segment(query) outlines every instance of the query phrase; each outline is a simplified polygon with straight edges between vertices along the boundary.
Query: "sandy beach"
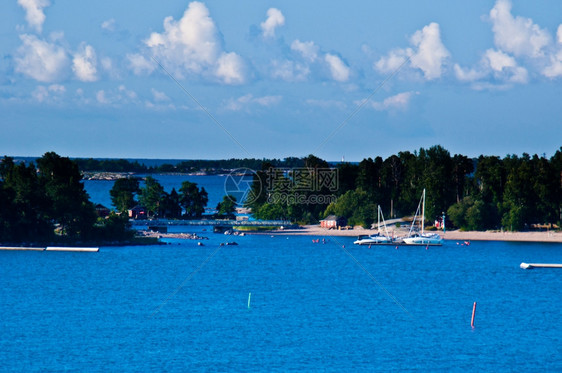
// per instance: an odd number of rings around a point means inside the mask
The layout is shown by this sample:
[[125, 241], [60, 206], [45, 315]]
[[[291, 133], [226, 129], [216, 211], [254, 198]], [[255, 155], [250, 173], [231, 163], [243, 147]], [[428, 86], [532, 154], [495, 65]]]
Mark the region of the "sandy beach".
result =
[[[453, 231], [448, 231], [444, 234], [439, 232], [446, 240], [469, 241], [505, 241], [528, 242], [543, 242], [562, 243], [562, 232], [558, 231], [528, 232], [508, 232], [492, 231], [478, 232], [474, 231], [470, 232], [465, 232], [458, 230]], [[377, 233], [377, 229], [366, 229], [360, 228], [344, 230], [325, 229], [317, 225], [308, 225], [297, 229], [292, 229], [278, 230], [253, 234], [295, 235], [322, 236], [331, 236], [354, 237], [361, 235], [367, 235]], [[407, 230], [401, 229], [393, 229], [388, 231], [390, 235], [399, 236], [407, 235]]]

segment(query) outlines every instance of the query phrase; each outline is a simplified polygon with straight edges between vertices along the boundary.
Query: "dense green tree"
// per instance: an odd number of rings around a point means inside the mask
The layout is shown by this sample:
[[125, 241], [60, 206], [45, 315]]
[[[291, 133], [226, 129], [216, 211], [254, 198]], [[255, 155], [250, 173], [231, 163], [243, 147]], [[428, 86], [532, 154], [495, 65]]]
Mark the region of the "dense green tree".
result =
[[233, 215], [235, 213], [236, 209], [236, 198], [232, 196], [228, 195], [224, 196], [222, 201], [218, 203], [216, 207], [218, 215], [225, 216]]
[[358, 165], [353, 164], [349, 163], [341, 163], [337, 165], [338, 174], [339, 178], [337, 186], [337, 194], [339, 195], [343, 194], [349, 190], [354, 190], [357, 186], [356, 184], [358, 176], [359, 169]]
[[358, 187], [358, 189], [346, 192], [335, 201], [328, 206], [325, 212], [325, 216], [334, 215], [347, 218], [348, 224], [353, 225], [360, 225], [369, 229], [377, 212], [376, 204], [371, 202], [368, 193]]
[[139, 183], [139, 179], [135, 177], [128, 178], [121, 178], [115, 181], [113, 186], [110, 191], [110, 195], [113, 206], [120, 212], [125, 212], [132, 208], [138, 203], [135, 199], [135, 196], [139, 194], [140, 190]]
[[169, 194], [165, 192], [161, 207], [161, 211], [162, 217], [176, 219], [181, 217], [182, 209], [180, 203], [180, 196], [174, 188]]
[[22, 163], [15, 164], [11, 158], [5, 157], [0, 164], [0, 241], [13, 243], [54, 242], [85, 242], [93, 240], [119, 240], [132, 237], [132, 232], [127, 228], [128, 220], [126, 216], [97, 220], [94, 207], [85, 191], [77, 165], [69, 159], [50, 152], [37, 160], [38, 171], [33, 163], [28, 164]]
[[365, 159], [360, 162], [358, 168], [358, 174], [356, 183], [357, 187], [361, 189], [367, 193], [372, 201], [381, 201], [383, 196], [383, 180], [382, 175], [383, 165], [383, 161], [381, 157], [376, 157], [374, 160], [370, 158]]
[[205, 208], [208, 202], [208, 195], [206, 191], [203, 187], [199, 189], [196, 184], [188, 181], [184, 181], [181, 186], [180, 190], [180, 203], [184, 210], [185, 211], [184, 216], [191, 218], [196, 217], [201, 217], [205, 210]]
[[387, 211], [390, 218], [396, 217], [396, 212], [399, 207], [398, 202], [403, 181], [404, 167], [399, 157], [395, 155], [392, 155], [384, 161], [382, 174], [384, 189], [384, 195], [390, 198], [390, 202], [387, 198], [383, 198], [379, 203], [384, 212]]
[[130, 229], [130, 223], [128, 217], [124, 214], [117, 214], [113, 212], [106, 218], [98, 218], [95, 227], [96, 240], [113, 241], [124, 241], [132, 239], [134, 236], [134, 231]]
[[503, 197], [506, 180], [506, 172], [505, 167], [501, 159], [495, 156], [481, 156], [478, 158], [474, 178], [475, 198], [482, 201], [485, 205], [484, 209], [487, 216], [486, 223], [486, 228], [495, 228], [499, 229], [501, 226], [501, 217], [503, 213]]
[[281, 203], [266, 203], [259, 207], [259, 208], [254, 214], [257, 219], [270, 220], [286, 220], [288, 215], [286, 206]]
[[264, 204], [267, 202], [268, 195], [268, 191], [271, 187], [271, 180], [269, 170], [273, 169], [273, 164], [266, 162], [264, 162], [261, 169], [256, 171], [252, 175], [252, 183], [250, 189], [246, 198], [244, 202], [244, 207], [251, 208], [256, 211]]
[[0, 181], [0, 242], [7, 242], [16, 241], [15, 233], [14, 230], [17, 225], [17, 218], [15, 215], [16, 209], [13, 202], [15, 196], [13, 191], [8, 188], [4, 187], [4, 182]]
[[23, 163], [15, 164], [12, 158], [5, 157], [0, 166], [0, 175], [4, 181], [2, 189], [5, 190], [3, 194], [5, 199], [3, 211], [5, 218], [4, 225], [9, 227], [9, 231], [8, 235], [17, 241], [29, 237], [35, 237], [39, 239], [46, 239], [52, 236], [53, 232], [53, 226], [51, 222], [49, 214], [50, 208], [49, 200], [45, 197], [45, 188], [40, 184], [34, 164], [27, 165]]
[[[422, 191], [426, 189], [425, 218], [430, 221], [447, 211], [453, 224], [464, 229], [476, 230], [489, 229], [524, 229], [538, 223], [553, 223], [562, 220], [562, 147], [551, 159], [525, 154], [521, 157], [511, 155], [501, 159], [496, 156], [481, 156], [475, 160], [459, 154], [452, 157], [448, 151], [439, 145], [427, 149], [421, 148], [416, 153], [402, 152], [383, 160], [379, 157], [365, 159], [356, 165], [338, 164], [339, 178], [337, 191], [333, 192], [339, 199], [329, 205], [300, 203], [294, 201], [309, 201], [312, 193], [301, 187], [313, 181], [317, 171], [326, 164], [314, 156], [303, 158], [302, 163], [308, 167], [310, 178], [304, 177], [296, 171], [276, 171], [276, 164], [269, 164], [270, 168], [255, 174], [252, 190], [259, 197], [247, 204], [258, 217], [287, 218], [293, 221], [314, 221], [329, 213], [348, 217], [351, 223], [364, 224], [373, 206], [380, 205], [384, 213], [396, 216], [413, 214], [418, 204]], [[331, 191], [321, 188], [313, 192], [319, 195]], [[264, 192], [258, 193], [258, 186], [264, 186]], [[275, 184], [270, 186], [273, 173]], [[281, 184], [288, 185], [282, 191]]]
[[423, 190], [421, 179], [423, 172], [423, 170], [416, 154], [406, 151], [404, 152], [399, 152], [398, 156], [404, 168], [404, 175], [399, 197], [397, 210], [402, 214], [413, 214], [415, 211], [418, 204], [421, 193]]
[[562, 146], [554, 155], [550, 160], [553, 170], [554, 183], [555, 187], [554, 188], [553, 193], [555, 197], [554, 208], [557, 208], [559, 213], [557, 221], [558, 221], [558, 226], [562, 228]]
[[446, 211], [449, 206], [456, 202], [456, 191], [451, 182], [453, 179], [453, 163], [449, 152], [440, 146], [433, 146], [423, 153], [421, 148], [420, 153], [421, 161], [423, 165], [423, 171], [421, 187], [426, 190], [425, 216], [427, 220], [432, 221], [436, 218], [442, 215], [442, 212]]
[[472, 174], [474, 170], [474, 164], [473, 160], [463, 155], [455, 154], [452, 160], [452, 175], [453, 187], [455, 191], [456, 195], [456, 202], [458, 203], [464, 196], [468, 194], [467, 185], [467, 181], [468, 175]]
[[485, 204], [479, 200], [475, 200], [469, 196], [464, 198], [459, 202], [452, 205], [447, 211], [450, 220], [455, 226], [465, 230], [482, 230], [486, 228]]
[[92, 228], [96, 220], [96, 214], [93, 204], [89, 201], [89, 197], [84, 188], [84, 186], [81, 182], [82, 177], [77, 165], [67, 157], [61, 157], [57, 154], [53, 152], [49, 152], [37, 160], [39, 183], [44, 189], [51, 207], [48, 216], [59, 225], [60, 230], [60, 234], [73, 238], [91, 239]]
[[163, 201], [165, 197], [165, 192], [163, 187], [157, 180], [150, 176], [147, 176], [145, 179], [144, 187], [140, 188], [139, 197], [139, 202], [142, 206], [146, 208], [148, 216], [159, 217], [160, 215], [160, 208]]

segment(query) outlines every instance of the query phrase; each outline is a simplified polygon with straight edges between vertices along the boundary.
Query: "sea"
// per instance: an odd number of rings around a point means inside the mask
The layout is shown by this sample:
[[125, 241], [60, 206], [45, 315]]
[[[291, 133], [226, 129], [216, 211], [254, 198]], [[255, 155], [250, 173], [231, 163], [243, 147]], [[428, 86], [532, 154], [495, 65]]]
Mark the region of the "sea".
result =
[[[0, 371], [43, 372], [127, 372], [150, 371], [185, 372], [370, 372], [374, 371], [449, 372], [481, 371], [504, 372], [549, 372], [562, 371], [562, 269], [520, 269], [520, 262], [562, 263], [562, 244], [446, 241], [442, 247], [355, 246], [351, 237], [259, 235], [231, 236], [212, 233], [207, 227], [172, 227], [173, 231], [195, 233], [208, 239], [195, 240], [161, 239], [166, 245], [103, 247], [98, 252], [0, 251]], [[214, 194], [212, 184], [218, 189], [220, 177], [201, 176], [194, 180]], [[474, 326], [471, 323], [475, 301]], [[228, 241], [239, 245], [220, 245]], [[90, 185], [85, 188], [94, 196]]]
[[[208, 194], [209, 201], [207, 205], [208, 209], [214, 209], [218, 203], [222, 201], [223, 197], [227, 194], [232, 192], [233, 185], [228, 181], [237, 181], [238, 186], [245, 189], [249, 188], [252, 178], [249, 176], [244, 177], [226, 174], [222, 175], [198, 175], [176, 174], [154, 174], [150, 176], [157, 180], [163, 187], [166, 192], [170, 193], [174, 188], [179, 194], [181, 186], [184, 181], [192, 182], [197, 184], [198, 188], [204, 188]], [[101, 204], [109, 208], [113, 209], [114, 207], [111, 202], [110, 191], [114, 184], [114, 180], [83, 180], [84, 187], [89, 196], [91, 201], [95, 204]], [[144, 187], [144, 183], [143, 178], [148, 175], [136, 175], [141, 179], [140, 188]]]

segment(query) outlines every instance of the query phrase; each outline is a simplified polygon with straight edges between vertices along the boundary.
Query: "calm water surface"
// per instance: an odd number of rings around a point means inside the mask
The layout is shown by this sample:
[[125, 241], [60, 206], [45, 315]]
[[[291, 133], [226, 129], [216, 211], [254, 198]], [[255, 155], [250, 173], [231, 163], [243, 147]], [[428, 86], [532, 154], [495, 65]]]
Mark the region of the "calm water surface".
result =
[[[562, 262], [562, 245], [474, 242], [468, 247], [449, 241], [443, 247], [379, 247], [370, 249], [352, 245], [353, 238], [330, 238], [328, 244], [312, 243], [312, 237], [257, 236], [233, 237], [199, 231], [210, 238], [198, 247], [196, 241], [166, 240], [170, 245], [138, 247], [102, 247], [98, 253], [30, 252], [0, 251], [0, 329], [0, 371], [391, 371], [560, 371], [562, 367], [562, 270], [550, 269], [521, 270], [520, 262]], [[478, 301], [474, 330], [470, 326], [473, 301]], [[236, 240], [240, 246], [218, 246], [226, 240]], [[251, 305], [248, 309], [248, 296], [251, 291]]]
[[[211, 175], [207, 176], [189, 175], [177, 175], [155, 174], [152, 175], [163, 187], [166, 192], [170, 193], [174, 187], [178, 193], [183, 181], [188, 181], [196, 183], [199, 188], [204, 187], [208, 194], [209, 200], [207, 207], [211, 208], [215, 208], [218, 203], [222, 201], [223, 197], [226, 193], [225, 182], [228, 176], [222, 175]], [[83, 180], [85, 189], [88, 193], [91, 201], [95, 204], [99, 203], [109, 208], [113, 208], [109, 192], [114, 185], [114, 181], [102, 180]], [[141, 181], [140, 188], [144, 187], [144, 182]], [[138, 175], [142, 178], [145, 175]], [[241, 186], [247, 185], [244, 182]]]

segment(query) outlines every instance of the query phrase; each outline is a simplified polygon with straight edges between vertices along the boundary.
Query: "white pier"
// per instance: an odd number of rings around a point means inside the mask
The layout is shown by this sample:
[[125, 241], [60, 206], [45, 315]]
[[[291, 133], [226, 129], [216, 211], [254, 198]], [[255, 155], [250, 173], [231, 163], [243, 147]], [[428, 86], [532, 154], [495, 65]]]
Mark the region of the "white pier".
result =
[[558, 264], [538, 263], [524, 263], [524, 262], [520, 264], [520, 267], [523, 269], [546, 268], [562, 268], [562, 264]]
[[96, 247], [48, 247], [44, 250], [49, 251], [64, 251], [83, 252], [98, 252], [100, 248]]

